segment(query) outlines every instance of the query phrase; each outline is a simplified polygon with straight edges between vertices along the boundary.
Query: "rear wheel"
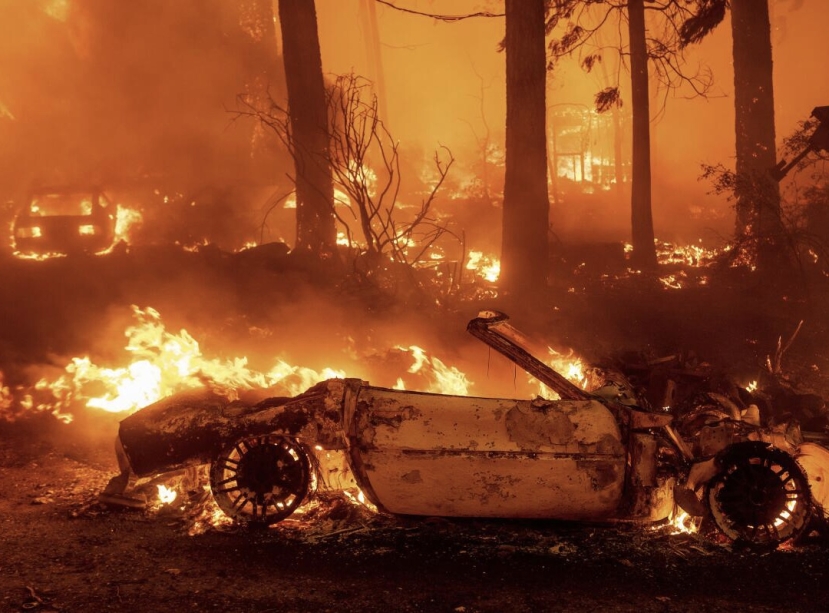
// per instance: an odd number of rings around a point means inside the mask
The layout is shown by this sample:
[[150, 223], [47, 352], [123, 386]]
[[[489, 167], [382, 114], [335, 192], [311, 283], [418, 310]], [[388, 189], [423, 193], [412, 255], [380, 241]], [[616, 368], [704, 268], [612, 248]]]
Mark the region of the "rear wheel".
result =
[[311, 480], [310, 464], [307, 455], [299, 444], [289, 438], [277, 436], [261, 436], [241, 440], [223, 452], [211, 466], [210, 475], [211, 490], [218, 505], [227, 515], [241, 522], [270, 525], [285, 519], [298, 508], [308, 493]]
[[811, 497], [807, 478], [792, 456], [782, 450], [759, 443], [736, 444], [726, 450], [720, 459], [720, 471], [707, 485], [705, 498], [710, 509], [712, 518], [719, 529], [731, 539], [754, 545], [775, 545], [797, 536], [807, 527], [811, 509]]

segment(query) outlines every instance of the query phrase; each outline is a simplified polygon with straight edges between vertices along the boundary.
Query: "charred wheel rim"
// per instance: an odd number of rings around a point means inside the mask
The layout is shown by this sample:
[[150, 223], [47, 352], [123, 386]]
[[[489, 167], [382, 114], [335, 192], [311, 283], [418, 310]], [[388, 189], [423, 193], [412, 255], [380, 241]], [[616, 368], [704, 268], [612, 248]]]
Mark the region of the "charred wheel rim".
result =
[[310, 465], [307, 455], [296, 442], [284, 437], [270, 436], [261, 436], [242, 440], [223, 452], [212, 465], [210, 476], [212, 493], [219, 507], [228, 515], [239, 521], [266, 524], [272, 524], [284, 519], [293, 513], [307, 495], [310, 484]]
[[706, 496], [714, 522], [731, 539], [757, 545], [775, 545], [798, 535], [805, 529], [810, 515], [811, 501], [808, 480], [792, 456], [779, 449], [760, 445], [749, 444], [732, 450], [722, 458], [720, 472], [709, 484]]

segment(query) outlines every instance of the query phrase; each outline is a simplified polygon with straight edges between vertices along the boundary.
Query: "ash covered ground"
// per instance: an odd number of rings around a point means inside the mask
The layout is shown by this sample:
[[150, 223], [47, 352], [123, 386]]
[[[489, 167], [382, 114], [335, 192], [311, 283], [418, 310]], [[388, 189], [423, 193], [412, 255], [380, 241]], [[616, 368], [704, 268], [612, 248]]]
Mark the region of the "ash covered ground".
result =
[[[17, 414], [14, 422], [0, 421], [0, 515], [3, 525], [0, 589], [3, 609], [55, 611], [239, 610], [264, 611], [824, 611], [829, 593], [829, 558], [824, 540], [815, 534], [797, 545], [764, 552], [745, 551], [704, 535], [671, 534], [669, 528], [565, 523], [399, 518], [370, 514], [341, 501], [326, 501], [313, 517], [298, 517], [271, 529], [255, 531], [227, 526], [197, 529], [192, 506], [123, 511], [99, 504], [96, 496], [118, 469], [112, 447], [119, 417], [76, 406], [71, 425], [44, 414]], [[350, 346], [384, 348], [392, 342], [422, 344], [446, 361], [467, 370], [477, 395], [508, 395], [516, 390], [512, 368], [500, 373], [489, 353], [463, 331], [480, 307], [511, 311], [515, 325], [558, 346], [573, 348], [590, 360], [635, 360], [681, 355], [684, 368], [697, 372], [703, 366], [742, 383], [757, 379], [766, 358], [804, 322], [782, 361], [788, 385], [825, 398], [829, 366], [823, 296], [812, 287], [808, 295], [797, 284], [783, 290], [729, 280], [673, 292], [637, 281], [591, 284], [571, 279], [529, 308], [488, 300], [469, 300], [438, 309], [398, 294], [393, 300], [339, 283], [337, 272], [324, 273], [298, 261], [245, 258], [212, 250], [194, 254], [166, 248], [36, 262], [7, 259], [0, 268], [3, 289], [0, 367], [10, 390], [29, 385], [49, 371], [60, 371], [72, 356], [90, 354], [99, 362], [116, 361], [132, 304], [157, 307], [174, 327], [184, 327], [218, 353], [247, 352], [255, 362], [287, 350], [294, 360], [320, 367], [325, 359], [342, 355], [343, 338], [360, 339]], [[369, 360], [358, 375], [383, 385], [397, 373]]]

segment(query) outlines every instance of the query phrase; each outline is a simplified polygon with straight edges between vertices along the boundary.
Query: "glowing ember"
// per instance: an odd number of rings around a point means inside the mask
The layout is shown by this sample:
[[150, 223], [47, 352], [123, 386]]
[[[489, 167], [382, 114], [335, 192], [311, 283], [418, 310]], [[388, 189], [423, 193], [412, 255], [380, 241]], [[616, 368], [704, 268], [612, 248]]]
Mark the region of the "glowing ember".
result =
[[[212, 496], [208, 495], [205, 500], [191, 517], [191, 523], [188, 531], [188, 535], [193, 536], [203, 534], [210, 530], [230, 526], [234, 524], [233, 519], [223, 512], [218, 506]], [[209, 486], [204, 485], [204, 489], [209, 492]]]
[[0, 373], [0, 412], [4, 412], [10, 408], [13, 401], [11, 392], [8, 386], [3, 385], [4, 381], [4, 376], [1, 370]]
[[758, 382], [755, 380], [746, 385], [745, 388], [748, 392], [752, 393], [758, 389]]
[[[658, 263], [666, 265], [671, 264], [680, 264], [691, 267], [707, 267], [712, 265], [723, 252], [723, 250], [714, 248], [706, 248], [700, 245], [678, 245], [657, 240], [655, 243]], [[701, 238], [698, 243], [703, 243]]]
[[680, 281], [679, 275], [670, 274], [672, 275], [668, 275], [660, 277], [660, 281], [666, 289], [680, 289], [683, 287], [683, 283], [681, 279]]
[[787, 484], [786, 489], [787, 489], [789, 498], [785, 504], [785, 508], [774, 521], [774, 527], [777, 528], [785, 524], [790, 523], [791, 518], [799, 500], [797, 494], [793, 494], [792, 490], [793, 488]]

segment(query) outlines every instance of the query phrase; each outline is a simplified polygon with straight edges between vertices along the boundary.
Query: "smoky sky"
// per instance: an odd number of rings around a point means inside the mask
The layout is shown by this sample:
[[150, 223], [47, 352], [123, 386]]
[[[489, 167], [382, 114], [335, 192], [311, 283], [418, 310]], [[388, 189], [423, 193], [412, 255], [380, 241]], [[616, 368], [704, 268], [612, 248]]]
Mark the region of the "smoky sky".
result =
[[[274, 40], [262, 39], [271, 0], [0, 0], [0, 184], [5, 202], [34, 184], [98, 183], [114, 187], [165, 182], [195, 186], [284, 181], [290, 170], [252, 153], [253, 121], [235, 116], [237, 95], [249, 93], [252, 82], [279, 91], [279, 80], [267, 66], [279, 44], [278, 26]], [[423, 158], [403, 160], [411, 167], [430, 166], [431, 153], [441, 145], [449, 145], [458, 161], [453, 173], [458, 184], [471, 174], [485, 138], [494, 146], [502, 145], [505, 113], [504, 55], [496, 50], [504, 32], [502, 18], [445, 23], [402, 13], [381, 5], [376, 7], [388, 110], [386, 120], [395, 138], [421, 148]], [[727, 228], [731, 205], [709, 195], [710, 188], [699, 181], [701, 163], [733, 164], [733, 106], [729, 24], [725, 22], [712, 37], [690, 51], [690, 60], [712, 68], [715, 86], [707, 99], [670, 96], [652, 124], [654, 211], [657, 235], [666, 236], [688, 221], [687, 211], [715, 212]], [[778, 143], [816, 106], [829, 103], [829, 88], [822, 59], [828, 56], [829, 2], [771, 1], [775, 70], [775, 91]], [[324, 71], [329, 75], [352, 72], [371, 77], [361, 0], [316, 0]], [[561, 64], [551, 76], [547, 103], [590, 105], [603, 75], [585, 75], [574, 62]], [[401, 4], [416, 9], [457, 14], [473, 10], [497, 10], [500, 2], [401, 0]], [[621, 201], [616, 225], [624, 238], [630, 215]]]
[[240, 25], [240, 3], [215, 0], [143, 0], [125, 3], [105, 0], [5, 0], [0, 3], [0, 100], [5, 117], [0, 121], [3, 182], [7, 189], [23, 189], [28, 184], [104, 183], [110, 185], [157, 177], [173, 177], [187, 182], [229, 182], [247, 170], [251, 125], [233, 121], [236, 98], [257, 71], [256, 43]]

